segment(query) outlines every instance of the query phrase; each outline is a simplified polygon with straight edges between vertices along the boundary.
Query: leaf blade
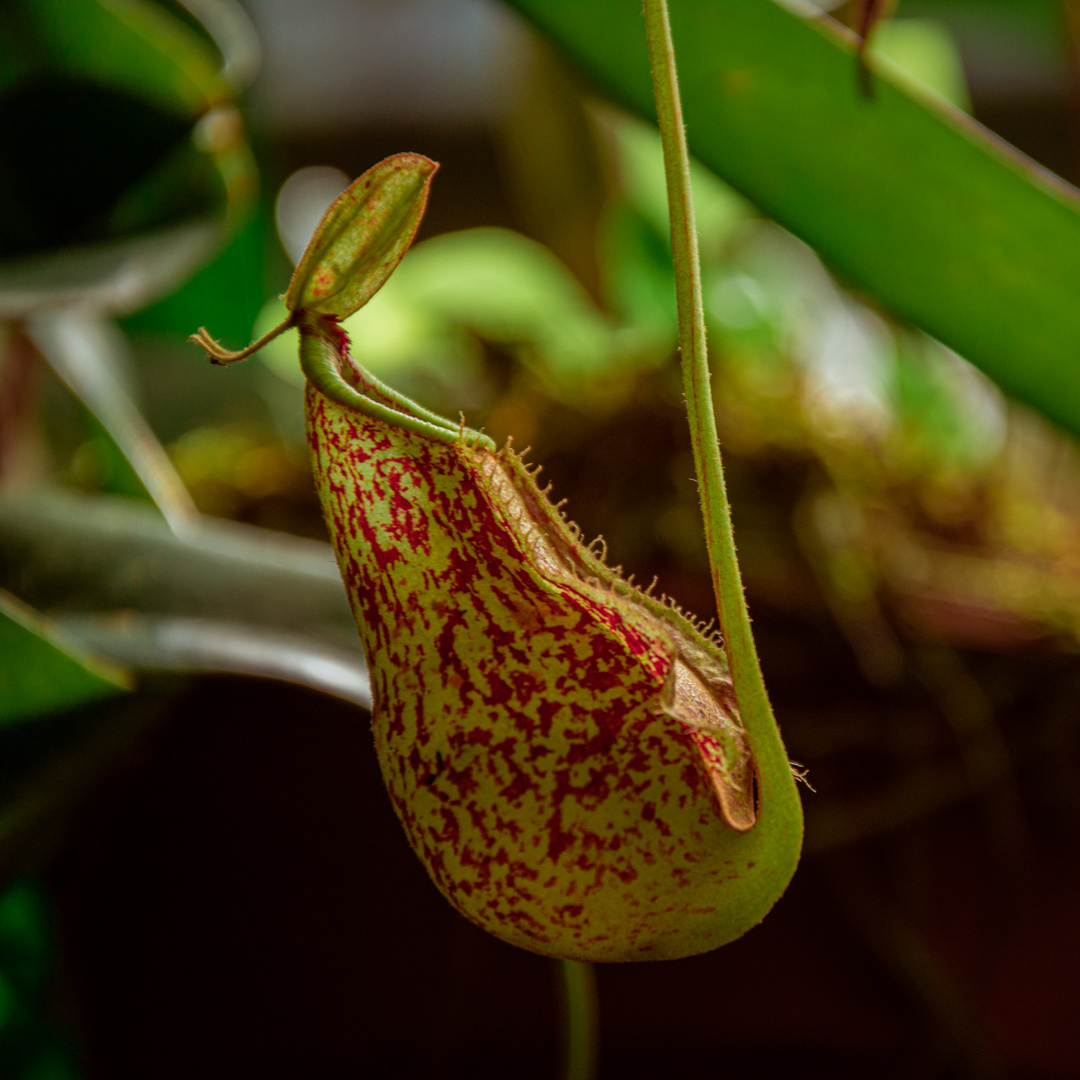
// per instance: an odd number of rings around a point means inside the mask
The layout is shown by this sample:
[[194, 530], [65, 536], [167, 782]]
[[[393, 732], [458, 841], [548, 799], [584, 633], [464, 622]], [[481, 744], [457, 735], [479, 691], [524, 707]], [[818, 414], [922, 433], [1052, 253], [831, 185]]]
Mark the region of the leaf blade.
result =
[[[1077, 433], [1080, 427], [1080, 307], [1074, 301], [1080, 274], [1080, 202], [1074, 189], [1031, 162], [955, 109], [911, 93], [878, 71], [872, 102], [857, 90], [853, 40], [827, 18], [804, 18], [772, 0], [682, 0], [671, 9], [689, 141], [696, 156], [769, 215], [813, 246], [845, 278], [965, 356], [1009, 392]], [[591, 78], [643, 117], [653, 118], [643, 26], [637, 9], [614, 0], [508, 0], [575, 59]]]
[[123, 672], [100, 663], [75, 649], [54, 634], [43, 619], [8, 594], [0, 591], [0, 726], [46, 714], [120, 694], [130, 689], [129, 681]]

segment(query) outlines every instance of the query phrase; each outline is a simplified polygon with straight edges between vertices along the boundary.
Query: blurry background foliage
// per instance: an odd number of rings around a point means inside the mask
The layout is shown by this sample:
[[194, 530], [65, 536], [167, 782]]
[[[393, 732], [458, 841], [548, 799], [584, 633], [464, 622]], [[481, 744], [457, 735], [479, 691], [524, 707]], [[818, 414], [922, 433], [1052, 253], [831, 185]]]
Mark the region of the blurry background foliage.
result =
[[[620, 0], [248, 0], [0, 0], [0, 881], [0, 1075], [20, 1079], [363, 1074], [548, 1077], [556, 1069], [558, 1017], [547, 962], [487, 939], [443, 904], [408, 851], [384, 798], [366, 731], [367, 678], [308, 474], [295, 342], [284, 336], [242, 368], [212, 370], [185, 339], [200, 324], [236, 347], [281, 319], [279, 295], [321, 211], [356, 174], [387, 153], [415, 149], [443, 162], [419, 241], [387, 286], [347, 323], [356, 354], [378, 375], [429, 406], [530, 450], [587, 534], [604, 534], [612, 560], [706, 618], [713, 609], [674, 355], [675, 319], [662, 162], [649, 111], [640, 13]], [[1080, 429], [1080, 215], [1074, 191], [979, 133], [970, 115], [1068, 182], [1080, 177], [1079, 15], [1071, 0], [905, 0], [874, 40], [875, 98], [859, 95], [847, 22], [854, 6], [747, 0], [672, 0], [689, 126], [718, 411], [740, 551], [767, 680], [791, 755], [809, 767], [807, 856], [789, 894], [760, 929], [717, 954], [669, 965], [601, 969], [601, 1075], [905, 1077], [1072, 1078], [1080, 1068], [1080, 860], [1080, 464], [1074, 437]]]

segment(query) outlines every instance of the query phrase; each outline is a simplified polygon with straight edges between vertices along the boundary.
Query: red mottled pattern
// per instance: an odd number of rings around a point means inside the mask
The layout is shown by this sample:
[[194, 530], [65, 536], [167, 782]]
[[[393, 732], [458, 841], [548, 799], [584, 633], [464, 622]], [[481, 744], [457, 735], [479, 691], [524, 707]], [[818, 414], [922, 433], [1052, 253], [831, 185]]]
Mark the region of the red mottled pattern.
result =
[[408, 838], [440, 890], [467, 917], [507, 942], [541, 953], [583, 960], [663, 959], [704, 952], [723, 942], [723, 911], [738, 871], [734, 850], [739, 833], [754, 824], [753, 769], [719, 651], [676, 612], [630, 588], [593, 556], [548, 502], [516, 456], [438, 442], [354, 412], [308, 387], [308, 428], [318, 488], [371, 672], [375, 744], [385, 781]]

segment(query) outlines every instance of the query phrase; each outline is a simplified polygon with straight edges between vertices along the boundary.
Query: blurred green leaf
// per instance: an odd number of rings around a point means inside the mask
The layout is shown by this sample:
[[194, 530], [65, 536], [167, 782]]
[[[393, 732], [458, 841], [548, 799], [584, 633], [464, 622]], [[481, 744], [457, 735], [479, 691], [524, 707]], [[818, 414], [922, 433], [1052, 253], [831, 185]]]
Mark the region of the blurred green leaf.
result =
[[[836, 24], [808, 8], [765, 0], [676, 0], [671, 13], [690, 145], [695, 155], [767, 213], [813, 246], [840, 274], [974, 362], [1004, 388], [1080, 433], [1080, 307], [1074, 299], [1080, 279], [1080, 203], [1074, 190], [1015, 153], [965, 116], [929, 96], [903, 89], [894, 75], [879, 73], [873, 101], [858, 93], [852, 40]], [[617, 0], [508, 0], [569, 53], [604, 89], [645, 117], [654, 115], [641, 11]]]
[[216, 53], [193, 31], [156, 4], [141, 0], [9, 0], [4, 11], [10, 38], [34, 41], [34, 67], [56, 70], [98, 84], [110, 86], [147, 101], [165, 110], [194, 118], [209, 105], [220, 104], [231, 98], [231, 89], [221, 78]]
[[[557, 376], [605, 366], [613, 349], [612, 330], [568, 268], [545, 247], [507, 229], [479, 228], [437, 237], [418, 246], [403, 268], [395, 299], [453, 326], [468, 328], [489, 342], [521, 347], [529, 358], [539, 361]], [[367, 327], [360, 312], [348, 326], [363, 351]]]
[[[0, 95], [0, 188], [5, 196], [0, 212], [0, 254], [6, 259], [120, 234], [110, 220], [119, 199], [149, 171], [159, 169], [189, 142], [191, 122], [185, 115], [164, 111], [110, 87], [90, 84], [62, 73], [24, 78]], [[208, 214], [213, 208], [213, 194], [204, 177], [184, 195], [180, 208]], [[165, 224], [176, 217], [166, 210], [155, 224]], [[78, 183], [72, 183], [72, 161], [79, 161]], [[213, 164], [202, 155], [204, 172], [213, 173]], [[43, 140], [42, 129], [51, 133]]]
[[166, 229], [142, 233], [122, 239], [64, 248], [58, 251], [0, 263], [0, 317], [18, 319], [40, 308], [85, 303], [107, 311], [126, 312], [139, 308], [149, 300], [164, 293], [207, 257], [220, 237], [220, 226], [207, 218]]
[[[191, 139], [192, 125], [205, 111], [228, 102], [229, 88], [217, 78], [215, 53], [189, 29], [156, 5], [134, 0], [118, 5], [92, 0], [38, 0], [5, 5], [6, 34], [0, 36], [0, 50], [29, 58], [0, 93], [0, 253], [6, 258], [164, 224], [212, 212], [223, 197], [213, 158], [195, 146]], [[73, 184], [72, 161], [79, 161], [77, 182]]]
[[603, 267], [607, 303], [629, 324], [633, 325], [655, 341], [658, 350], [669, 355], [676, 339], [677, 319], [673, 282], [673, 268], [669, 239], [659, 235], [648, 218], [631, 204], [621, 202], [608, 208], [605, 214], [599, 239], [600, 259]]
[[0, 313], [15, 318], [44, 304], [87, 301], [119, 311], [131, 310], [165, 291], [207, 255], [254, 195], [254, 175], [231, 85], [219, 76], [217, 51], [192, 28], [160, 6], [143, 0], [13, 0], [5, 5], [0, 44]]
[[0, 724], [31, 718], [122, 693], [130, 687], [126, 675], [92, 659], [57, 636], [40, 617], [7, 593], [0, 592]]
[[[598, 109], [596, 115], [605, 133], [613, 143], [622, 189], [627, 199], [648, 221], [670, 249], [667, 190], [662, 151], [657, 129], [611, 109]], [[696, 162], [691, 163], [691, 173], [695, 210], [695, 220], [704, 259], [714, 254], [749, 212], [747, 204], [711, 172]]]
[[51, 998], [57, 963], [57, 949], [47, 897], [39, 885], [29, 880], [21, 880], [8, 887], [0, 896], [0, 1074], [7, 1080], [73, 1080], [79, 1074], [70, 1042], [51, 1015]]

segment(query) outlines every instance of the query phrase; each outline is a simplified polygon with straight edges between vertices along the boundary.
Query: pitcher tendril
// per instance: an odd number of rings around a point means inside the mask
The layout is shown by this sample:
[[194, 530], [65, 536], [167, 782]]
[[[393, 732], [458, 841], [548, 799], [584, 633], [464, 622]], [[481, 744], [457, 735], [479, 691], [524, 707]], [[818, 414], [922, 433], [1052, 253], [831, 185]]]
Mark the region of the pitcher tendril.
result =
[[778, 876], [783, 876], [784, 884], [775, 892], [778, 897], [795, 870], [801, 849], [803, 828], [801, 803], [768, 696], [753, 636], [738, 563], [712, 401], [699, 260], [687, 142], [682, 113], [672, 35], [666, 0], [644, 0], [644, 15], [667, 183], [684, 390], [707, 547], [725, 648], [740, 712], [758, 768], [760, 827], [771, 835]]
[[200, 327], [197, 333], [189, 336], [188, 340], [200, 345], [208, 355], [212, 363], [222, 367], [248, 358], [283, 333], [296, 325], [297, 313], [293, 312], [288, 318], [245, 348], [237, 351], [230, 351], [210, 336], [205, 327]]

